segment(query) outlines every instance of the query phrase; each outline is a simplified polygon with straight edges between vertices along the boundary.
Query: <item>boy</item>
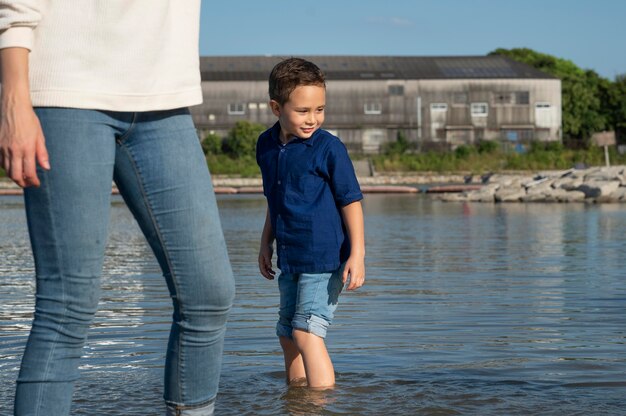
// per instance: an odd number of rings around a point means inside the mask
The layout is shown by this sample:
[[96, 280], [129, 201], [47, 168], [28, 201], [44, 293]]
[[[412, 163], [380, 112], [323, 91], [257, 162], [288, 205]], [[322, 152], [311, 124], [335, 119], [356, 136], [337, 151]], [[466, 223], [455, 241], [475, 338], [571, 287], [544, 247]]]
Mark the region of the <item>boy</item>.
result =
[[280, 306], [277, 332], [284, 355], [287, 383], [292, 384], [306, 380], [308, 386], [314, 388], [332, 387], [335, 382], [334, 369], [324, 342], [327, 328], [331, 323], [341, 290], [349, 278], [348, 290], [358, 289], [364, 282], [364, 234], [361, 191], [345, 147], [338, 138], [320, 128], [324, 120], [325, 100], [325, 76], [315, 64], [299, 58], [291, 58], [278, 63], [271, 72], [269, 80], [270, 107], [279, 120], [274, 126], [260, 135], [257, 145], [257, 161], [262, 171], [264, 192], [268, 205], [258, 261], [261, 274], [270, 281], [275, 275], [272, 265], [273, 241], [277, 241], [278, 267], [281, 271], [278, 281], [280, 292]]

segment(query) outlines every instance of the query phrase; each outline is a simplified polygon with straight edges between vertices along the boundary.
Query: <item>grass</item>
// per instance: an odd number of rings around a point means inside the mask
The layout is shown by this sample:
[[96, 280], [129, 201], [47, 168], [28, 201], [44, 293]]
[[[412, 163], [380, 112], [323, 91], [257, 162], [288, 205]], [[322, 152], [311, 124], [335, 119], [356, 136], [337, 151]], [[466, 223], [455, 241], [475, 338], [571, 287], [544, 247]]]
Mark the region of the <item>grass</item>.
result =
[[[370, 156], [376, 170], [380, 173], [401, 172], [407, 173], [416, 172], [467, 172], [478, 174], [490, 171], [495, 172], [511, 170], [526, 171], [553, 170], [568, 169], [578, 164], [589, 166], [605, 166], [604, 149], [600, 147], [590, 147], [586, 149], [568, 149], [559, 144], [546, 145], [537, 143], [524, 153], [506, 152], [492, 147], [484, 148], [477, 146], [460, 146], [455, 151], [414, 153], [399, 152]], [[243, 177], [260, 177], [260, 171], [253, 156], [247, 155], [235, 158], [225, 154], [209, 154], [205, 157], [211, 173], [215, 175], [229, 175]], [[619, 155], [614, 147], [609, 148], [610, 161], [612, 165], [626, 165], [626, 155]], [[0, 168], [0, 177], [6, 177], [5, 172]], [[363, 158], [357, 154], [354, 159]]]
[[[377, 171], [381, 173], [390, 172], [418, 172], [422, 171], [445, 172], [464, 172], [479, 173], [489, 171], [495, 172], [510, 170], [532, 171], [569, 169], [579, 164], [583, 164], [587, 166], [605, 166], [604, 148], [592, 147], [585, 149], [566, 149], [561, 146], [553, 146], [533, 145], [526, 153], [504, 152], [498, 149], [482, 152], [477, 147], [471, 146], [461, 146], [452, 152], [437, 152], [390, 154], [373, 156], [372, 161]], [[614, 148], [610, 148], [609, 157], [612, 165], [626, 165], [626, 155], [619, 155]]]

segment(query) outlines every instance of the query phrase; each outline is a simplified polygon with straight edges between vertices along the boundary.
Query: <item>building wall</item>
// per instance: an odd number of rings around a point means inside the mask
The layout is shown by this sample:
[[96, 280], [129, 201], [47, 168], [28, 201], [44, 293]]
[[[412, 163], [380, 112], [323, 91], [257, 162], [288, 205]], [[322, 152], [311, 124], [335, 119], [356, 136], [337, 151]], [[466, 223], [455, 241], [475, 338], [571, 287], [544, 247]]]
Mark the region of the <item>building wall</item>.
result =
[[[395, 140], [399, 131], [420, 147], [436, 144], [450, 147], [482, 140], [500, 140], [513, 144], [532, 140], [555, 141], [561, 139], [561, 80], [551, 79], [393, 80], [365, 80], [327, 81], [327, 113], [324, 127], [338, 135], [352, 152], [377, 152], [384, 143]], [[212, 132], [224, 136], [238, 120], [246, 120], [270, 126], [276, 121], [268, 105], [267, 81], [229, 81], [211, 82], [203, 81], [204, 104], [191, 108], [197, 126], [203, 133]]]

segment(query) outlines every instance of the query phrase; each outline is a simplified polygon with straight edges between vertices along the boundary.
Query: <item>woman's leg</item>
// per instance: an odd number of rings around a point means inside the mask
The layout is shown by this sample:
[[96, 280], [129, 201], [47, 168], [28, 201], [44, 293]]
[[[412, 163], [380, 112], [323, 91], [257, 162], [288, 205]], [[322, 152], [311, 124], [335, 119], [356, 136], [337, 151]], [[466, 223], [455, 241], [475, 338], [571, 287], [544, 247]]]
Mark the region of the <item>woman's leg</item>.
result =
[[164, 399], [171, 410], [182, 410], [182, 414], [211, 415], [218, 388], [226, 321], [234, 296], [234, 282], [209, 173], [192, 120], [187, 110], [138, 113], [129, 134], [119, 140], [114, 177], [120, 191], [143, 231], [163, 271], [174, 306], [173, 320], [166, 359]]
[[69, 415], [74, 382], [79, 378], [78, 366], [89, 326], [96, 311], [99, 295], [99, 283], [107, 235], [115, 146], [113, 130], [103, 115], [95, 111], [45, 108], [37, 110], [46, 140], [51, 166], [50, 171], [38, 170], [41, 187], [25, 189], [25, 201], [28, 224], [36, 271], [36, 299], [34, 319], [17, 382], [15, 415], [56, 416]]

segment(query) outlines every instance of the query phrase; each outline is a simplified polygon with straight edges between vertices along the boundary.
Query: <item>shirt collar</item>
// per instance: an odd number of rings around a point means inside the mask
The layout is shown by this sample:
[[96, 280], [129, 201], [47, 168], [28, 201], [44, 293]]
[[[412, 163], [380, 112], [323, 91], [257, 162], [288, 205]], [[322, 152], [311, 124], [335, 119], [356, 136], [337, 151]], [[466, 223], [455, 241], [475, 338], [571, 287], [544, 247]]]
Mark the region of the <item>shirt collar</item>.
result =
[[[289, 143], [295, 142], [299, 142], [304, 144], [309, 147], [313, 146], [314, 142], [321, 133], [321, 128], [318, 128], [309, 139], [301, 139], [296, 137], [291, 141]], [[282, 146], [282, 143], [280, 139], [280, 131], [281, 129], [279, 120], [277, 121], [272, 128], [271, 133], [272, 138], [276, 141], [276, 143]]]

